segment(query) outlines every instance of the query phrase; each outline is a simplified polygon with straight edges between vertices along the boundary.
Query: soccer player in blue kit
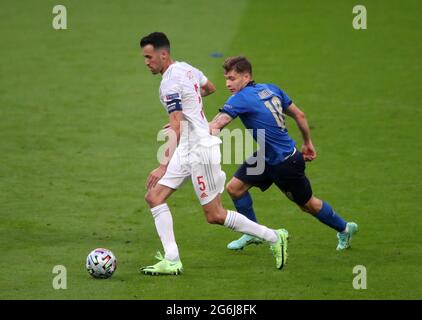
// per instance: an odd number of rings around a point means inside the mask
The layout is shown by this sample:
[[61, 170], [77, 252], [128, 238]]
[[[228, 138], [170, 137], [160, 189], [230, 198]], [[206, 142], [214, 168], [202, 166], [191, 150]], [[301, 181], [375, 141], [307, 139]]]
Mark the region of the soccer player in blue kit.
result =
[[[226, 85], [232, 94], [216, 116], [210, 123], [210, 130], [215, 134], [238, 116], [246, 128], [250, 130], [261, 149], [240, 166], [227, 185], [227, 190], [231, 197], [237, 210], [253, 221], [257, 221], [254, 211], [252, 199], [248, 190], [253, 187], [258, 187], [263, 191], [269, 188], [273, 183], [304, 211], [309, 213], [323, 223], [337, 231], [338, 244], [337, 250], [349, 249], [353, 235], [359, 230], [357, 224], [353, 222], [347, 222], [335, 212], [328, 203], [315, 197], [312, 192], [311, 185], [305, 174], [305, 161], [313, 161], [316, 157], [316, 152], [311, 140], [310, 131], [305, 115], [292, 101], [286, 93], [276, 86], [271, 84], [258, 84], [253, 81], [251, 63], [244, 57], [239, 56], [226, 59], [223, 66]], [[289, 136], [285, 123], [285, 115], [292, 117], [297, 124], [303, 138], [303, 143], [301, 151], [297, 150], [295, 141]], [[239, 250], [252, 243], [258, 244], [263, 241], [253, 236], [245, 234], [238, 239], [228, 244], [228, 249]], [[250, 173], [252, 168], [257, 167], [260, 160], [265, 161], [265, 165], [259, 174]]]

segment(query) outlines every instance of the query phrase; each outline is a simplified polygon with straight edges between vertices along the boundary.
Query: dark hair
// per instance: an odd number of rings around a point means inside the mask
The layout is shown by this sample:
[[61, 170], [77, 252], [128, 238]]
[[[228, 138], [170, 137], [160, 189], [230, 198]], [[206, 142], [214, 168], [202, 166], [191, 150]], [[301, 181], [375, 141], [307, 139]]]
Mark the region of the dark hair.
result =
[[160, 32], [154, 32], [144, 37], [140, 40], [140, 44], [141, 48], [145, 47], [147, 45], [152, 45], [155, 49], [159, 49], [166, 48], [170, 53], [170, 42], [166, 35], [164, 33]]
[[252, 76], [252, 66], [250, 62], [248, 61], [246, 57], [242, 56], [234, 56], [236, 57], [231, 57], [227, 58], [224, 62], [223, 67], [226, 73], [232, 70], [236, 71], [238, 73], [248, 73]]

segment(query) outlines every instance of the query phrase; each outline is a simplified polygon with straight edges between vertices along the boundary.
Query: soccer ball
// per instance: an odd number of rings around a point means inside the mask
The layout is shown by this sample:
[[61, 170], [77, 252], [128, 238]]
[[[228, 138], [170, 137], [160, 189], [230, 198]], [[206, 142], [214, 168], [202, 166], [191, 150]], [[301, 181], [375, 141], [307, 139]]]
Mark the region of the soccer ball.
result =
[[117, 262], [116, 258], [113, 253], [109, 250], [104, 248], [97, 248], [90, 252], [87, 257], [86, 262], [86, 268], [88, 272], [92, 277], [102, 279], [110, 278], [115, 271], [117, 267]]

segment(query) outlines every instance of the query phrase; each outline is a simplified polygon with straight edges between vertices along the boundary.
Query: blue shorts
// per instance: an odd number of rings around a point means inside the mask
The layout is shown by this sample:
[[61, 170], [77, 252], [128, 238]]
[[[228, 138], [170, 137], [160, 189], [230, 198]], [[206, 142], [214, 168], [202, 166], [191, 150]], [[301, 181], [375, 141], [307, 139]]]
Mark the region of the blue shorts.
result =
[[[252, 186], [257, 187], [264, 191], [270, 187], [274, 183], [291, 200], [300, 206], [302, 206], [308, 202], [312, 195], [312, 189], [309, 181], [305, 174], [305, 162], [301, 152], [297, 151], [292, 156], [278, 164], [274, 165], [265, 164], [265, 168], [263, 173], [259, 175], [247, 175], [247, 167], [256, 167], [256, 162], [251, 164], [246, 161], [238, 168], [234, 175], [236, 178]], [[256, 157], [256, 151], [253, 156]]]

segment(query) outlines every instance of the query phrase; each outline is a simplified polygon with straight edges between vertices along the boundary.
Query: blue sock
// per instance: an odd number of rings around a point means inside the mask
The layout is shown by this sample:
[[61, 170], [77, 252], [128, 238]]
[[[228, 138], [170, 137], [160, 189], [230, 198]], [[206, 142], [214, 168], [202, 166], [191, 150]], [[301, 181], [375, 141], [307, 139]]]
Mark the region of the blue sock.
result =
[[252, 199], [248, 191], [240, 198], [233, 201], [236, 208], [238, 212], [245, 216], [249, 219], [255, 222], [257, 222], [257, 221], [254, 210], [253, 209], [253, 204]]
[[315, 217], [320, 221], [325, 224], [341, 233], [343, 231], [346, 229], [346, 224], [347, 224], [345, 220], [335, 213], [329, 204], [323, 201], [323, 205], [321, 209]]

